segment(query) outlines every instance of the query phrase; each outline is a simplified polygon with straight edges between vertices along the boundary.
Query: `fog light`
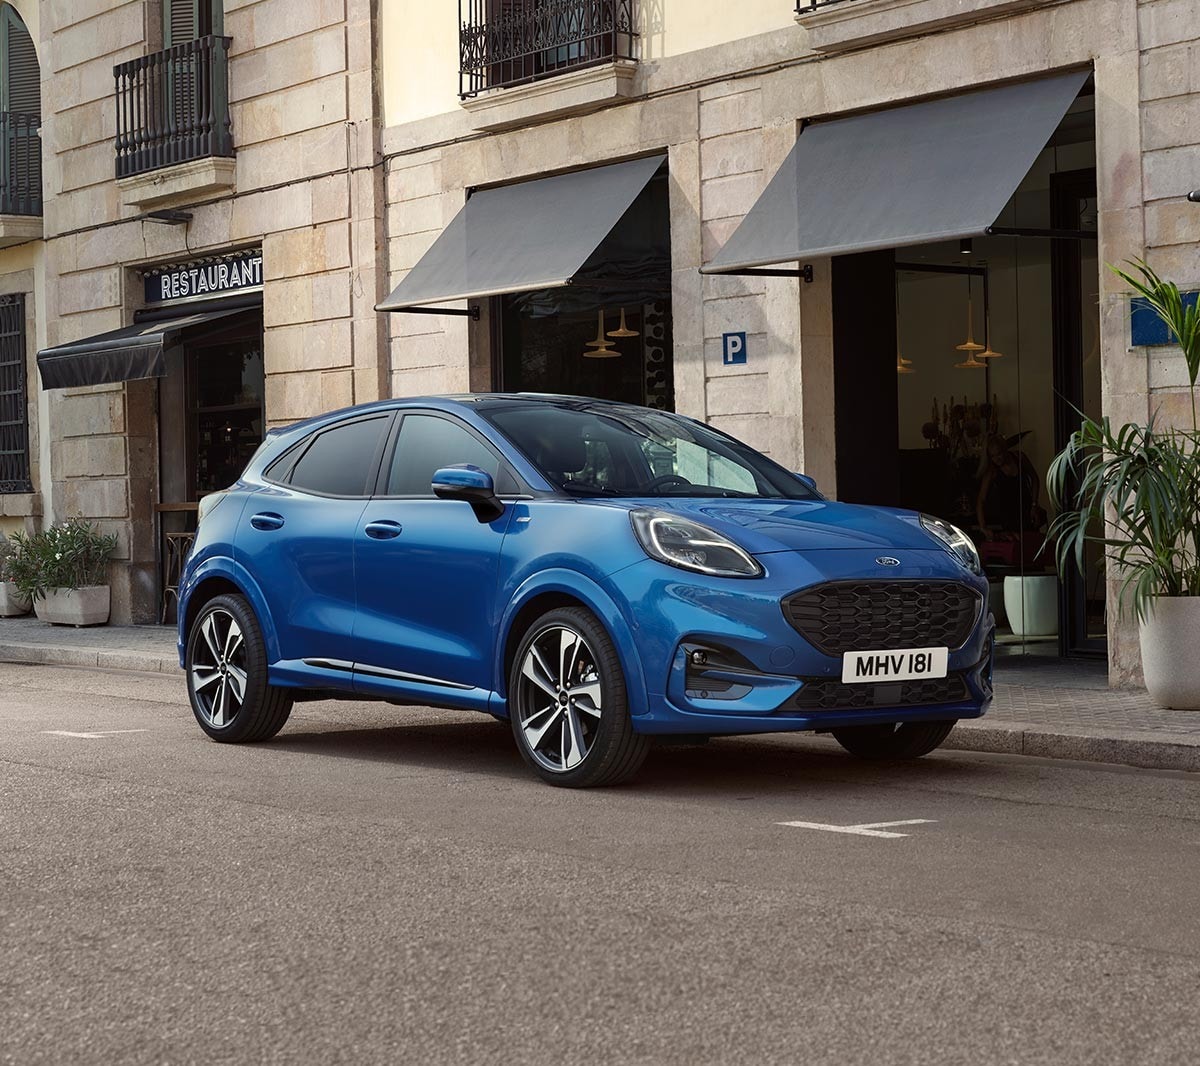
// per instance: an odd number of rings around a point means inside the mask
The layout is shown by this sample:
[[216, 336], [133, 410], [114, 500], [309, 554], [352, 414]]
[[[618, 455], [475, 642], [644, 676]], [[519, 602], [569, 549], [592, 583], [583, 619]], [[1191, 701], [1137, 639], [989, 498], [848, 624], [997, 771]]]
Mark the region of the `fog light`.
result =
[[693, 665], [698, 666], [703, 666], [707, 664], [708, 660], [708, 654], [705, 650], [695, 649], [690, 654], [690, 660]]

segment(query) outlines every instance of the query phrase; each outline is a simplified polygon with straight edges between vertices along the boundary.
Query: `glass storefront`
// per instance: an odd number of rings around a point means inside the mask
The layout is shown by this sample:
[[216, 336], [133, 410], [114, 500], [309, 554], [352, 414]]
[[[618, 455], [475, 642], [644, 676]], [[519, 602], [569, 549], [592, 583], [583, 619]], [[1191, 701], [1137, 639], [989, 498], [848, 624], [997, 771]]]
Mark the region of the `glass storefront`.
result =
[[670, 230], [667, 177], [665, 169], [652, 179], [568, 286], [493, 298], [493, 351], [498, 353], [493, 375], [500, 390], [538, 392], [599, 397], [671, 411], [674, 403], [670, 285]]
[[[1066, 235], [1096, 231], [1093, 98], [1082, 95], [997, 221], [997, 228], [1021, 230], [1023, 234], [986, 236], [844, 257], [834, 261], [834, 295], [839, 497], [850, 501], [889, 504], [933, 513], [968, 530], [980, 552], [991, 587], [1000, 655], [1047, 656], [1104, 655], [1106, 629], [1104, 560], [1094, 552], [1084, 577], [1059, 580], [1045, 534], [1053, 511], [1044, 484], [1049, 465], [1083, 414], [1101, 414], [1097, 251], [1095, 240]], [[868, 323], [860, 321], [865, 304], [886, 309]]]

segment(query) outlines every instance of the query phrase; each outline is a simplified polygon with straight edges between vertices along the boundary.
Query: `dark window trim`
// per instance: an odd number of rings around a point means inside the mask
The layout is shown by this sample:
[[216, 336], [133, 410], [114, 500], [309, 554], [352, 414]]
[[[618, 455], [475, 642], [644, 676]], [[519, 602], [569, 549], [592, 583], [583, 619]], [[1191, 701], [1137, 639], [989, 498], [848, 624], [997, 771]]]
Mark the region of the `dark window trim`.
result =
[[0, 440], [1, 447], [6, 439], [13, 445], [0, 452], [0, 494], [24, 494], [33, 492], [30, 446], [28, 340], [26, 329], [26, 298], [24, 293], [0, 295], [0, 306], [11, 310], [14, 329], [0, 335], [3, 341], [12, 341], [12, 351], [6, 354], [0, 348], [0, 370], [13, 369], [11, 387], [5, 389], [6, 374], [0, 373]]
[[511, 500], [533, 498], [533, 492], [508, 459], [482, 433], [461, 419], [449, 413], [432, 409], [406, 408], [397, 413], [396, 420], [388, 436], [384, 450], [384, 461], [380, 464], [375, 483], [375, 492], [371, 495], [371, 499], [388, 500], [432, 500], [437, 499], [432, 492], [414, 495], [387, 495], [385, 490], [395, 456], [403, 421], [408, 415], [428, 415], [440, 418], [465, 430], [497, 458], [500, 464], [497, 480], [500, 472], [507, 472], [517, 487], [517, 492], [497, 493], [498, 498]]
[[[372, 497], [369, 491], [354, 495], [324, 493], [292, 484], [291, 479], [295, 468], [319, 437], [326, 433], [355, 423], [384, 419], [392, 422], [381, 435], [381, 442], [377, 447], [364, 479], [364, 490], [378, 484], [381, 460], [394, 429], [396, 415], [394, 411], [375, 411], [324, 425], [296, 444], [268, 466], [262, 475], [265, 482], [286, 488], [293, 492], [316, 498], [351, 500], [367, 500]], [[267, 472], [273, 470], [286, 459], [286, 470], [280, 479], [269, 477]], [[370, 472], [373, 467], [375, 471], [373, 477]]]

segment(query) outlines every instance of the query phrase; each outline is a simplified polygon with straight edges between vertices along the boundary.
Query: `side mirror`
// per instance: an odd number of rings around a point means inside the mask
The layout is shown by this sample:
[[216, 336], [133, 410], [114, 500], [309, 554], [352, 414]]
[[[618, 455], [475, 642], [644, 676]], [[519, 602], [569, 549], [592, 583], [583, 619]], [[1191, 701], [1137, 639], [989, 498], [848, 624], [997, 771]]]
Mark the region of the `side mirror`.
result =
[[807, 488], [815, 494], [821, 496], [817, 485], [816, 480], [812, 477], [800, 472], [794, 472], [794, 476]]
[[502, 515], [505, 507], [496, 495], [492, 476], [480, 468], [465, 464], [438, 469], [432, 478], [431, 489], [438, 499], [461, 500], [470, 503], [478, 522], [489, 523]]

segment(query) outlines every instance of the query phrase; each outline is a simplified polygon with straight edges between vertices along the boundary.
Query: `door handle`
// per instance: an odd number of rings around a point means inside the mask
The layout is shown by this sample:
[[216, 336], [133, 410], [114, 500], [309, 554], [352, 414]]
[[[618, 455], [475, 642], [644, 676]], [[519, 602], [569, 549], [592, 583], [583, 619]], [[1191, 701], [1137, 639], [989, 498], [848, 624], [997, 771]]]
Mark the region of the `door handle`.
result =
[[391, 520], [375, 520], [367, 524], [363, 529], [367, 536], [377, 540], [385, 540], [394, 538], [400, 535], [402, 531], [402, 524]]
[[280, 529], [284, 524], [284, 519], [281, 515], [271, 512], [263, 512], [251, 516], [250, 523], [253, 528], [264, 531], [272, 531]]

